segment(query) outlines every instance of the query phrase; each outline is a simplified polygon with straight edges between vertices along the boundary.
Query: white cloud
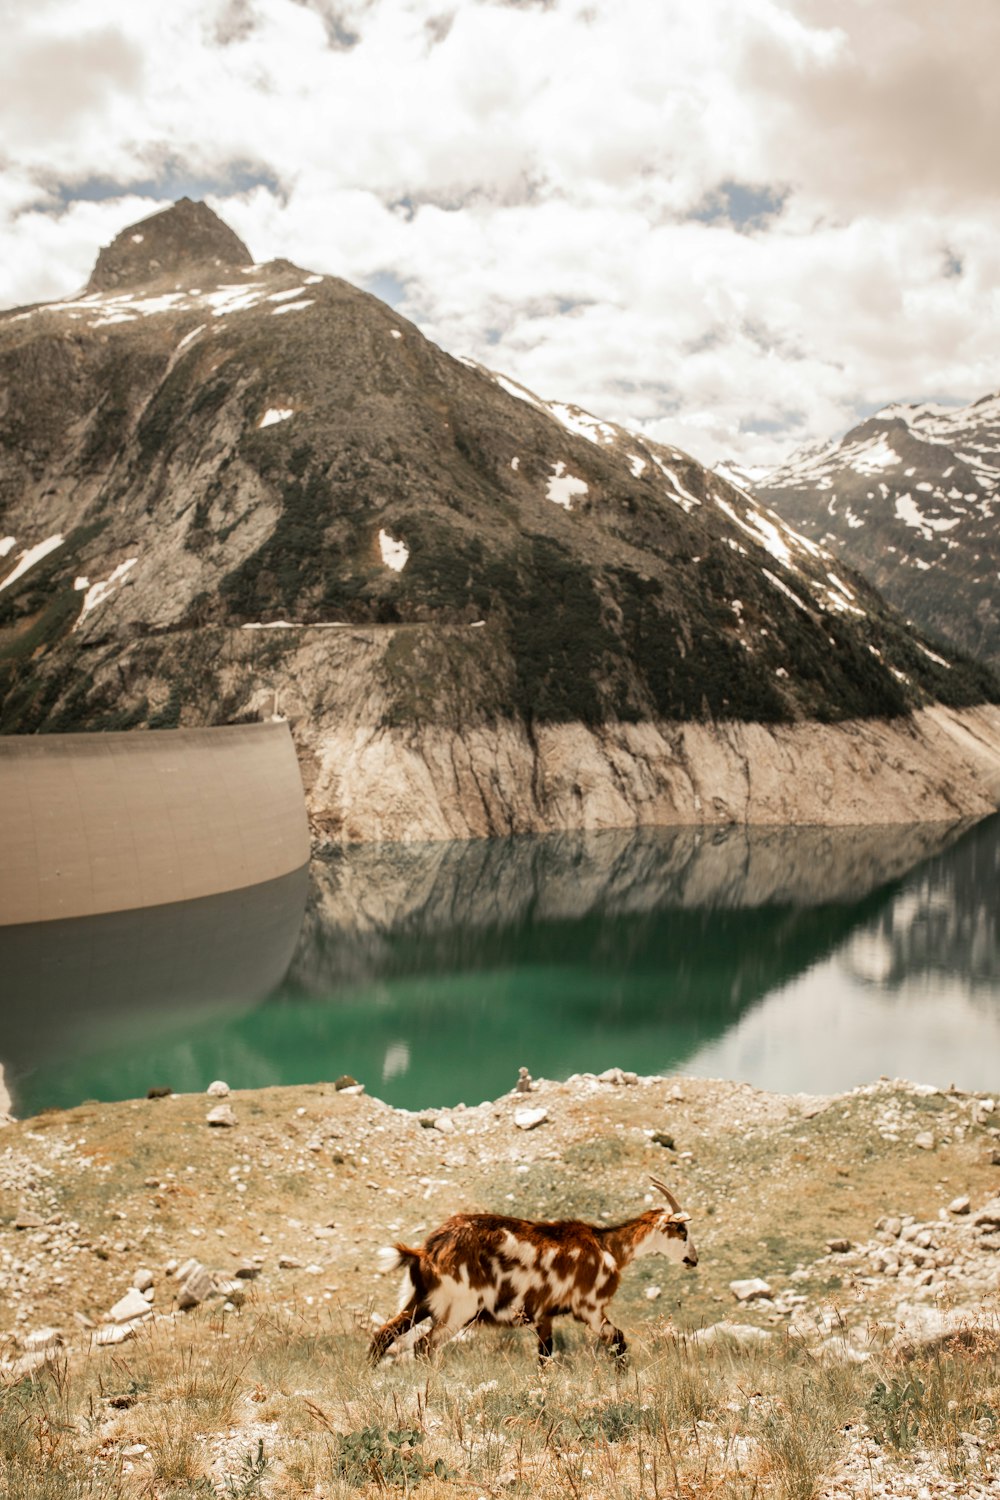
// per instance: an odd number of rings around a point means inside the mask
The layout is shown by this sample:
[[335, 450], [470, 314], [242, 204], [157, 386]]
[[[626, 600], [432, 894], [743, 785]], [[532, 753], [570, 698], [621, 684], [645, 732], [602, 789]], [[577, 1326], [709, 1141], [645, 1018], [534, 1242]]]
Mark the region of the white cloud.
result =
[[[149, 194], [206, 196], [261, 259], [279, 254], [362, 283], [382, 274], [404, 288], [400, 310], [446, 347], [505, 370], [535, 390], [635, 424], [710, 459], [724, 455], [760, 462], [853, 421], [856, 412], [896, 397], [975, 397], [1000, 385], [1000, 222], [993, 159], [1000, 105], [990, 74], [1000, 35], [996, 0], [967, 0], [957, 12], [917, 0], [702, 0], [694, 7], [635, 0], [451, 0], [175, 0], [169, 7], [136, 6], [129, 0], [6, 0], [6, 47], [0, 77], [0, 304], [68, 294], [85, 279], [100, 243], [156, 206]], [[743, 204], [761, 209], [756, 228], [728, 220]]]

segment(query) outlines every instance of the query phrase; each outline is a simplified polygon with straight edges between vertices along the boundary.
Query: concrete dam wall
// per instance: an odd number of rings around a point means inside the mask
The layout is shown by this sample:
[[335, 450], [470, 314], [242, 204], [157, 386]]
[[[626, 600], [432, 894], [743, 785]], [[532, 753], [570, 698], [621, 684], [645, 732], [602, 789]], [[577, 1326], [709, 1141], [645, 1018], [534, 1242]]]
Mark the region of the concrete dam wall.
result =
[[287, 725], [267, 723], [206, 729], [11, 737], [0, 738], [0, 925], [46, 921], [151, 907], [238, 890], [287, 875], [308, 863], [310, 849], [305, 804], [297, 759]]

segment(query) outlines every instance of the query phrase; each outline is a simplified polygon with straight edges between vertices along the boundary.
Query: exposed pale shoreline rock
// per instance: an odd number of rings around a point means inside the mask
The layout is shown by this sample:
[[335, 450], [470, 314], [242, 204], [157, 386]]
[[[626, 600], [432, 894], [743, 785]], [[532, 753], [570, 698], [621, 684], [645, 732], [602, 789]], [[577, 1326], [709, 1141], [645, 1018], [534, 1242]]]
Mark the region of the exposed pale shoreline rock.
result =
[[547, 724], [531, 731], [514, 721], [462, 731], [433, 726], [400, 729], [372, 728], [349, 722], [316, 733], [303, 722], [292, 727], [306, 768], [307, 798], [315, 836], [322, 842], [411, 842], [578, 829], [695, 824], [785, 824], [834, 826], [948, 821], [986, 816], [1000, 806], [1000, 710], [994, 705], [956, 711], [937, 705], [906, 719], [767, 726], [749, 723]]

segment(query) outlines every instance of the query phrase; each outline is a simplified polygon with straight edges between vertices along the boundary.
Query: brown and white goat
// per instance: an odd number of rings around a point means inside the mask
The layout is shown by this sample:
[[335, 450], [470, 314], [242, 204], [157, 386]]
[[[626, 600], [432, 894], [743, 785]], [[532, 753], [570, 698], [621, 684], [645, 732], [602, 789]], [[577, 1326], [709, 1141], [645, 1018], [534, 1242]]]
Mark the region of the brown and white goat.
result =
[[624, 1268], [636, 1257], [658, 1253], [693, 1268], [699, 1259], [687, 1227], [689, 1217], [664, 1184], [650, 1178], [670, 1207], [652, 1209], [625, 1223], [604, 1227], [573, 1220], [540, 1222], [485, 1214], [458, 1214], [447, 1220], [418, 1249], [399, 1244], [380, 1253], [381, 1267], [387, 1271], [405, 1267], [401, 1310], [376, 1331], [368, 1355], [377, 1364], [395, 1342], [428, 1317], [432, 1327], [416, 1341], [415, 1352], [427, 1353], [473, 1323], [528, 1324], [537, 1331], [539, 1360], [546, 1361], [553, 1351], [552, 1320], [568, 1313], [591, 1329], [614, 1354], [622, 1359], [627, 1349], [624, 1333], [607, 1318], [607, 1307], [617, 1291]]

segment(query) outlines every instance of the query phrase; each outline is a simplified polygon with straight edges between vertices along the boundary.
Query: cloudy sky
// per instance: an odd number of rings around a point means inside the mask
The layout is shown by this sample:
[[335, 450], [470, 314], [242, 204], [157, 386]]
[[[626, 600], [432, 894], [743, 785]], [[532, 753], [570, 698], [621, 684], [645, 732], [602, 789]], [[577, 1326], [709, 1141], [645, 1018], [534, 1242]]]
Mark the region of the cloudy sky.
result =
[[545, 397], [566, 399], [680, 445], [706, 461], [729, 457], [767, 465], [801, 442], [832, 435], [892, 399], [970, 400], [1000, 387], [1000, 93], [994, 80], [1000, 42], [999, 0], [585, 0], [169, 0], [0, 0], [0, 306], [68, 295], [85, 281], [99, 245], [177, 196], [205, 197], [263, 260], [280, 255], [372, 288], [446, 348], [511, 374]]

